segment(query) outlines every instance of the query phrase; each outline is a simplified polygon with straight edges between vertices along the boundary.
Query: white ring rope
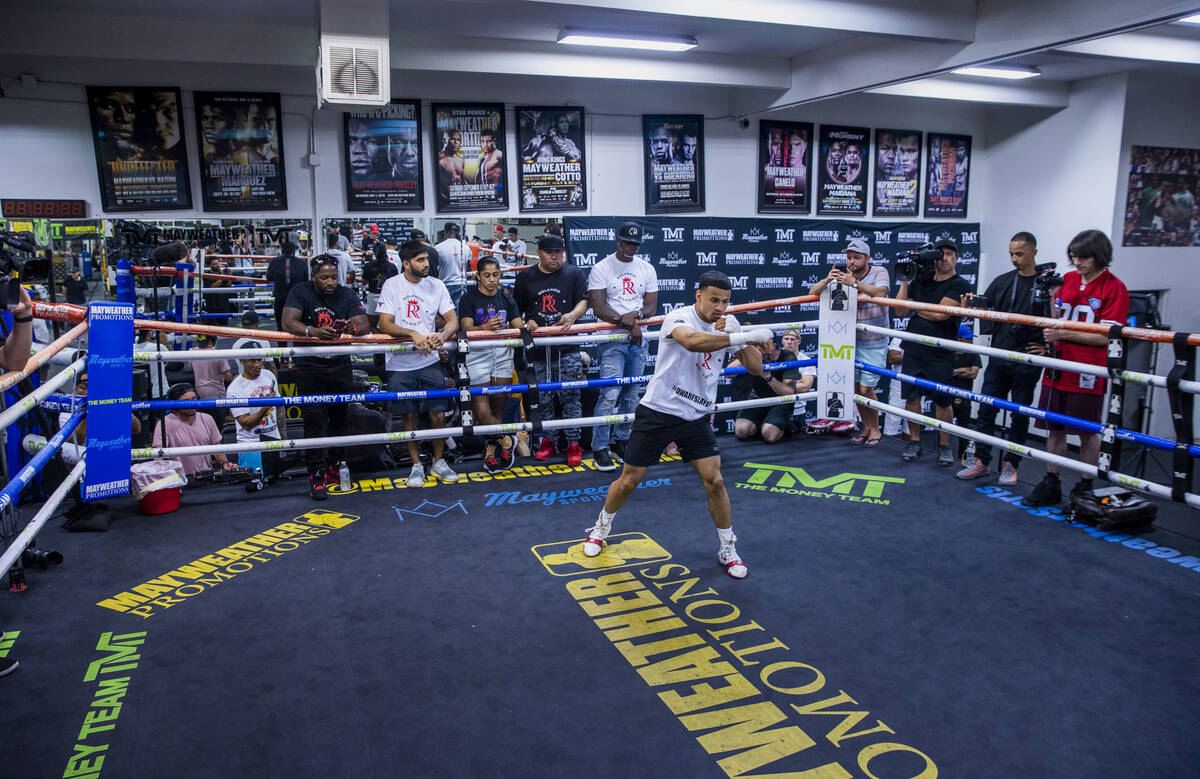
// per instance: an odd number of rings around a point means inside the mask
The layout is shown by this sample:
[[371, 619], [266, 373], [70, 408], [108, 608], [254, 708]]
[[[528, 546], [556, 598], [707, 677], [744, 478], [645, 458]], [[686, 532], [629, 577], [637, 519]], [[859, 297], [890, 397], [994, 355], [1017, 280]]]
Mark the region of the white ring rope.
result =
[[0, 574], [7, 572], [24, 550], [34, 539], [42, 527], [57, 510], [70, 491], [84, 474], [86, 460], [80, 460], [64, 480], [45, 502], [25, 527], [20, 531], [0, 558]]

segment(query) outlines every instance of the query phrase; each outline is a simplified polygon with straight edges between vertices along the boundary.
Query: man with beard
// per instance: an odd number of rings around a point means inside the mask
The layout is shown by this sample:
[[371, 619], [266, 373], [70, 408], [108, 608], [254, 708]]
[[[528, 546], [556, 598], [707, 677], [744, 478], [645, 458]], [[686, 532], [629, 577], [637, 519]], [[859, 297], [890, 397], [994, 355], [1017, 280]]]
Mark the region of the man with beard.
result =
[[390, 163], [392, 178], [403, 181], [417, 181], [419, 176], [419, 158], [418, 145], [419, 141], [415, 127], [403, 127], [390, 137], [390, 144], [388, 150], [388, 159]]
[[681, 144], [672, 162], [680, 164], [694, 164], [698, 146], [698, 135], [695, 133], [684, 132], [681, 137]]

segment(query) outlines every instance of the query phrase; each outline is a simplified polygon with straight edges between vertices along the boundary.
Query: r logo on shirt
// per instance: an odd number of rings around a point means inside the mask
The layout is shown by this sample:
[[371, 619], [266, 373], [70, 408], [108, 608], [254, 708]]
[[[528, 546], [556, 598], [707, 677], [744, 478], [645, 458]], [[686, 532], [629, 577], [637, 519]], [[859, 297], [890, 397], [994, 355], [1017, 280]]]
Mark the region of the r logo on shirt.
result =
[[557, 313], [556, 302], [553, 293], [543, 293], [542, 300], [541, 313]]
[[416, 319], [420, 317], [420, 300], [411, 299], [407, 301], [408, 305], [406, 318]]
[[709, 352], [705, 352], [703, 356], [701, 363], [702, 368], [707, 371], [711, 371], [710, 361], [713, 355]]
[[626, 276], [627, 277], [622, 277], [624, 294], [629, 295], [636, 295], [636, 291], [633, 278]]

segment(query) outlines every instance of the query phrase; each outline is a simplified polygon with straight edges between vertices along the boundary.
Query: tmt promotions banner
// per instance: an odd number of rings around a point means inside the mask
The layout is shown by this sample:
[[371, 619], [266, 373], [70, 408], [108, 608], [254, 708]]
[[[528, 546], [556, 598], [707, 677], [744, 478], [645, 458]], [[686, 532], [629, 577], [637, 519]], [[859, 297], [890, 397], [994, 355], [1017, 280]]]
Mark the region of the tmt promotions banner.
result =
[[[958, 273], [977, 290], [980, 237], [979, 223], [890, 222], [772, 218], [663, 217], [627, 216], [564, 217], [569, 261], [587, 273], [601, 259], [616, 250], [616, 231], [624, 221], [635, 221], [644, 227], [645, 239], [638, 254], [652, 264], [658, 276], [658, 315], [695, 302], [695, 284], [702, 273], [713, 268], [726, 273], [732, 282], [732, 304], [801, 296], [836, 265], [844, 267], [844, 248], [851, 239], [862, 239], [871, 247], [873, 264], [887, 266], [892, 281], [890, 294], [896, 293], [895, 262], [900, 255], [925, 243], [952, 237], [960, 246]], [[807, 320], [812, 322], [799, 328], [802, 349], [810, 358], [818, 356], [817, 303], [809, 303], [737, 315], [744, 323], [748, 317], [766, 324]], [[893, 317], [892, 328], [905, 329], [909, 317]], [[727, 380], [722, 380], [720, 401], [729, 401]], [[598, 375], [598, 363], [594, 362], [590, 377]], [[723, 414], [717, 428], [726, 432]], [[731, 430], [733, 416], [728, 415]]]

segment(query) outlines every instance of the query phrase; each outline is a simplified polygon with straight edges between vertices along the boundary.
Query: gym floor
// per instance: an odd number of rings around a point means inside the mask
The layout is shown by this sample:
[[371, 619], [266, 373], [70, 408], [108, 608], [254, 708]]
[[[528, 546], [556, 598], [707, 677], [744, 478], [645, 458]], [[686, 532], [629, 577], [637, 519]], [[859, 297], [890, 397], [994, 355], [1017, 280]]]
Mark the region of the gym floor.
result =
[[[20, 660], [20, 669], [2, 681], [0, 776], [13, 777], [104, 776], [116, 777], [749, 776], [1175, 777], [1193, 775], [1200, 760], [1194, 703], [1200, 690], [1200, 568], [1200, 515], [1164, 504], [1152, 530], [1104, 534], [1018, 502], [1027, 491], [957, 480], [929, 456], [902, 464], [895, 440], [869, 452], [838, 439], [807, 439], [771, 446], [722, 438], [725, 477], [748, 579], [735, 582], [716, 563], [717, 537], [692, 468], [673, 460], [655, 467], [617, 517], [606, 553], [591, 561], [578, 548], [613, 474], [524, 463], [502, 480], [461, 465], [462, 482], [408, 490], [402, 473], [361, 475], [351, 491], [313, 504], [299, 479], [250, 495], [230, 486], [186, 493], [180, 512], [142, 517], [131, 501], [113, 502], [116, 518], [108, 533], [68, 533], [52, 522], [38, 540], [66, 560], [47, 571], [29, 570], [27, 592], [0, 596], [4, 651]], [[1027, 464], [1022, 480], [1040, 479]]]

